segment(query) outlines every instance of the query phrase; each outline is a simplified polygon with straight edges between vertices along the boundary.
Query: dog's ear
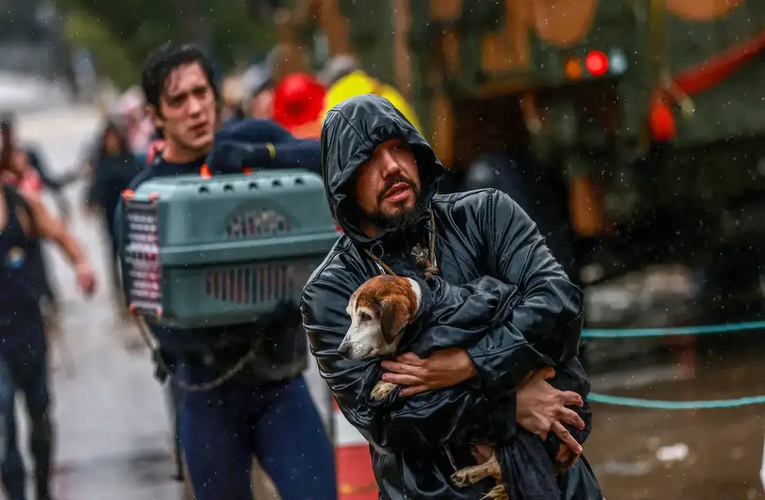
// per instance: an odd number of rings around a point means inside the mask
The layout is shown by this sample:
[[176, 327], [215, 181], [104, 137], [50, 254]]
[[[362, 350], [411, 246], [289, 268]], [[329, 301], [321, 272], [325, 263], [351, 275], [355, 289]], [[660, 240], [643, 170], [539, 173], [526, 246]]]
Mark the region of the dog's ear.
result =
[[406, 323], [407, 317], [405, 309], [395, 301], [389, 300], [381, 300], [379, 303], [379, 315], [382, 334], [384, 339], [387, 344], [393, 344]]

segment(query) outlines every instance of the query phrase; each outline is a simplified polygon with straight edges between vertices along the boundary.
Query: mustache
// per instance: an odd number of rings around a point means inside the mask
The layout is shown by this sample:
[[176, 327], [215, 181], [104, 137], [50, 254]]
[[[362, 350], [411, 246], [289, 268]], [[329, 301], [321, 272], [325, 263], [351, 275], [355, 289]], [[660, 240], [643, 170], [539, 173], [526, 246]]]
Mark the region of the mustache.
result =
[[403, 183], [407, 184], [412, 191], [417, 195], [419, 195], [419, 191], [413, 181], [401, 175], [398, 175], [393, 177], [389, 178], [385, 185], [381, 190], [378, 195], [378, 203], [381, 203], [383, 199], [390, 189], [394, 186], [399, 183]]

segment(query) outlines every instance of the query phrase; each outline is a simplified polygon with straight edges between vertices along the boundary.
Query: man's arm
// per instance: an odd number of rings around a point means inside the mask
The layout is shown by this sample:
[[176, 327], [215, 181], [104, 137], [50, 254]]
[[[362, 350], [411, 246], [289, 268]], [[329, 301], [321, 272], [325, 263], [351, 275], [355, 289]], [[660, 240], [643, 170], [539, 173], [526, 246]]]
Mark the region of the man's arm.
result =
[[513, 386], [515, 375], [508, 367], [509, 358], [516, 346], [515, 337], [522, 336], [553, 365], [568, 361], [577, 354], [583, 326], [583, 292], [571, 282], [546, 245], [534, 222], [507, 194], [493, 190], [489, 194], [486, 206], [478, 216], [489, 260], [493, 265], [493, 275], [504, 282], [517, 287], [519, 298], [503, 326], [514, 335], [509, 335], [502, 329], [492, 329], [467, 348], [481, 379], [482, 385], [490, 394]]
[[52, 216], [40, 199], [36, 197], [24, 197], [30, 209], [30, 213], [34, 227], [38, 237], [48, 239], [57, 244], [74, 267], [79, 285], [83, 292], [89, 295], [95, 290], [95, 277], [84, 250], [74, 237], [68, 232], [62, 222]]
[[246, 119], [224, 127], [216, 136], [214, 151], [208, 159], [208, 165], [212, 170], [227, 173], [239, 173], [243, 167], [271, 169], [296, 168], [304, 168], [321, 175], [320, 158], [320, 142], [316, 140], [301, 140], [296, 138], [273, 120]]
[[[351, 276], [330, 276], [329, 280], [322, 277], [306, 286], [301, 301], [303, 323], [310, 341], [312, 353], [317, 360], [322, 376], [327, 383], [345, 417], [377, 448], [392, 452], [419, 449], [435, 449], [448, 442], [460, 441], [462, 437], [479, 419], [483, 424], [481, 432], [499, 439], [510, 439], [516, 429], [512, 417], [515, 413], [514, 399], [508, 399], [501, 408], [489, 402], [475, 384], [475, 378], [454, 386], [398, 399], [395, 392], [383, 401], [372, 400], [370, 394], [373, 386], [382, 378], [381, 360], [357, 361], [346, 360], [338, 354], [338, 348], [350, 325], [346, 309], [349, 298], [359, 284]], [[498, 416], [495, 420], [487, 422], [489, 414]]]

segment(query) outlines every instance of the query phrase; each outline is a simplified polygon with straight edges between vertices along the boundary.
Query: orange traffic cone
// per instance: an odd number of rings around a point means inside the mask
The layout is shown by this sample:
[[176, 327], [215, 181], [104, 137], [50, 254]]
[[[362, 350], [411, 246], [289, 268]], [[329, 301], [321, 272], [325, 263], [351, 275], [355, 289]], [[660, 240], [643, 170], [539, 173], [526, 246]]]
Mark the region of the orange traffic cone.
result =
[[333, 418], [338, 492], [338, 500], [378, 500], [378, 490], [372, 467], [369, 445], [364, 437], [346, 420], [333, 398]]

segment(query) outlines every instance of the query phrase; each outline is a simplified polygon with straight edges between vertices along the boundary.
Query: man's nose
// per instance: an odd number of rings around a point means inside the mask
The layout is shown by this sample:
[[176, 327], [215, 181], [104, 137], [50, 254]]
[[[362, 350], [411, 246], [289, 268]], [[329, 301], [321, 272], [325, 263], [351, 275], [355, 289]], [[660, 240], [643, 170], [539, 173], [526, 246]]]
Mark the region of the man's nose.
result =
[[383, 172], [383, 176], [386, 177], [393, 175], [397, 175], [401, 173], [401, 168], [398, 162], [392, 154], [388, 151], [384, 151], [382, 157]]
[[192, 96], [189, 100], [189, 113], [193, 115], [200, 114], [203, 108], [202, 104], [198, 98]]
[[338, 354], [342, 357], [348, 360], [352, 352], [352, 347], [351, 343], [345, 340], [343, 340], [340, 345], [338, 349]]

